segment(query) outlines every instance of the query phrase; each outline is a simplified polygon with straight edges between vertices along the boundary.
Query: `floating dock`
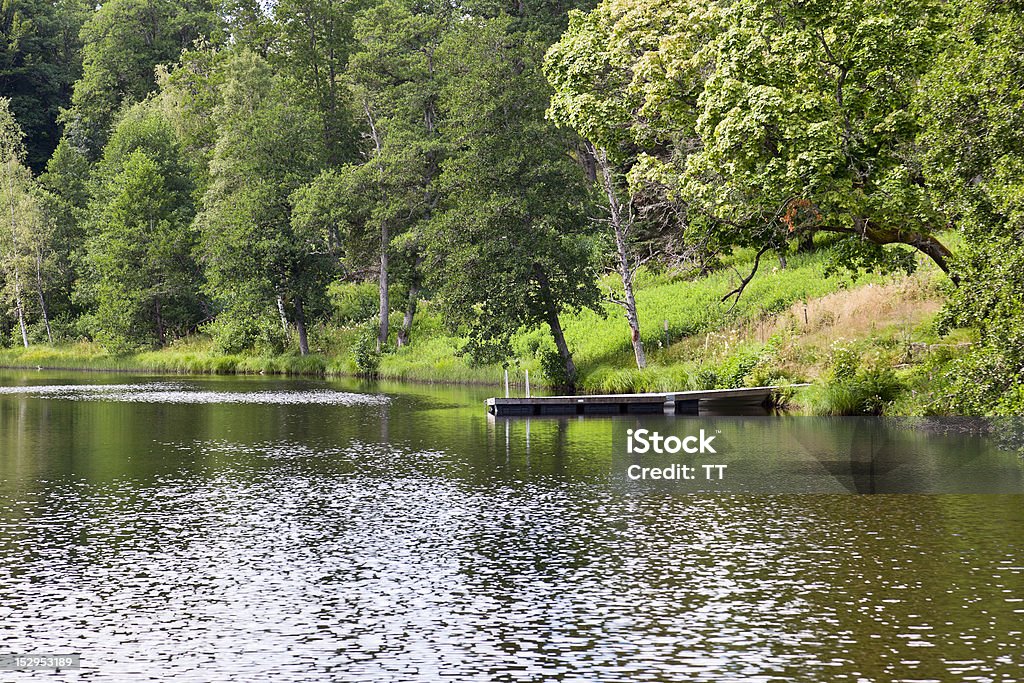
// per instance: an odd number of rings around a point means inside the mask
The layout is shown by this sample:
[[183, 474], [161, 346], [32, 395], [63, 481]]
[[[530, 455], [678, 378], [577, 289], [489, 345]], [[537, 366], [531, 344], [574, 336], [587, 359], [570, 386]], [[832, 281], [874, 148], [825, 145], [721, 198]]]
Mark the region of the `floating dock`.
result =
[[495, 416], [584, 415], [651, 414], [699, 414], [702, 407], [719, 411], [769, 405], [774, 397], [783, 387], [777, 386], [654, 393], [498, 398], [487, 398], [486, 403], [488, 412]]

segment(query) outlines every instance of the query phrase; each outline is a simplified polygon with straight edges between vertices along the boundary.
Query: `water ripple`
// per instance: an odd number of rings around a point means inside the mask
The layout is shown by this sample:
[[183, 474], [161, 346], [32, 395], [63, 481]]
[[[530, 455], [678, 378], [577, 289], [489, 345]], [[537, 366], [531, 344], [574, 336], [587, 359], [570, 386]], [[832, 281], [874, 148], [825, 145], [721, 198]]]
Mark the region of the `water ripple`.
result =
[[341, 405], [345, 406], [364, 405], [385, 405], [390, 401], [386, 395], [326, 390], [298, 391], [294, 390], [252, 391], [217, 391], [201, 390], [177, 383], [152, 382], [139, 384], [77, 385], [49, 385], [0, 387], [0, 394], [15, 394], [35, 396], [43, 398], [83, 401], [104, 401], [138, 403], [211, 404]]

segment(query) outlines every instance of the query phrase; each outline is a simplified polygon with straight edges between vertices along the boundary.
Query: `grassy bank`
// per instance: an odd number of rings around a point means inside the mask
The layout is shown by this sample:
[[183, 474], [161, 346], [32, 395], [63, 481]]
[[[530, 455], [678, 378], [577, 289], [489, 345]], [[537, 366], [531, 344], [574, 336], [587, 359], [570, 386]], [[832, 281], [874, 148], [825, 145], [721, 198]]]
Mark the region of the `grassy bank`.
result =
[[[955, 356], [957, 348], [972, 341], [967, 333], [939, 340], [932, 325], [943, 300], [944, 277], [925, 262], [914, 276], [826, 275], [827, 252], [790, 256], [786, 268], [764, 267], [737, 302], [720, 302], [749, 266], [750, 254], [739, 253], [719, 271], [700, 278], [641, 272], [637, 283], [637, 301], [649, 363], [645, 370], [636, 370], [621, 309], [608, 303], [602, 313], [587, 310], [565, 318], [565, 333], [581, 373], [581, 390], [588, 392], [625, 392], [717, 388], [810, 382], [817, 385], [794, 398], [809, 411], [825, 415], [865, 412], [920, 412], [936, 363]], [[303, 357], [295, 353], [222, 354], [204, 336], [181, 340], [162, 350], [115, 357], [93, 343], [0, 349], [0, 365], [9, 366], [205, 374], [354, 375], [358, 370], [354, 352], [365, 332], [364, 326], [326, 326], [312, 330], [313, 354]], [[384, 379], [500, 385], [503, 369], [496, 365], [475, 365], [459, 353], [463, 341], [447, 332], [437, 311], [424, 301], [413, 330], [412, 344], [379, 357], [379, 376]], [[528, 370], [534, 385], [544, 382], [539, 358], [553, 348], [547, 329], [522, 332], [514, 341], [513, 383], [521, 384]], [[610, 276], [602, 284], [611, 291], [616, 283]]]

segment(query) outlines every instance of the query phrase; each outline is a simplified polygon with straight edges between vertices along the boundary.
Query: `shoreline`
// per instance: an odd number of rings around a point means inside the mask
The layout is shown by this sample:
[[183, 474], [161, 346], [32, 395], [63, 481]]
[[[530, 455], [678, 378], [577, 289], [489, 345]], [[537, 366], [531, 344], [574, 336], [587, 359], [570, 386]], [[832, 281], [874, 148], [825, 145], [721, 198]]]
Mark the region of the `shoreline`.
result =
[[[63, 372], [74, 372], [102, 374], [189, 376], [193, 377], [216, 376], [226, 377], [231, 376], [269, 376], [287, 378], [313, 378], [328, 379], [335, 378], [377, 382], [390, 382], [429, 385], [463, 386], [480, 387], [491, 386], [500, 387], [501, 383], [470, 379], [465, 380], [449, 379], [398, 378], [385, 376], [370, 378], [352, 373], [326, 370], [318, 372], [299, 370], [293, 371], [261, 370], [202, 371], [183, 369], [144, 367], [101, 367], [78, 365], [36, 365], [0, 363], [0, 370], [16, 371]], [[544, 384], [538, 384], [537, 388], [542, 388]]]

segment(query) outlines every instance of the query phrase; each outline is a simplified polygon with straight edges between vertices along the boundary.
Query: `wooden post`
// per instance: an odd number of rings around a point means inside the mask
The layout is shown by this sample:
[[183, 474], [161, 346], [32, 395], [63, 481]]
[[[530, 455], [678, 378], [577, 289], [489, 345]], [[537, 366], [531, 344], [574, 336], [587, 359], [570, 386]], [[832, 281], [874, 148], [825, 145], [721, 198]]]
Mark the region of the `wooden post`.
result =
[[527, 369], [525, 372], [525, 387], [526, 397], [529, 398], [530, 394], [529, 371]]
[[507, 367], [504, 371], [505, 398], [510, 398], [509, 379], [509, 375]]
[[666, 318], [664, 322], [665, 348], [668, 349], [670, 340], [669, 337], [669, 322]]

